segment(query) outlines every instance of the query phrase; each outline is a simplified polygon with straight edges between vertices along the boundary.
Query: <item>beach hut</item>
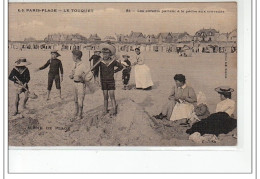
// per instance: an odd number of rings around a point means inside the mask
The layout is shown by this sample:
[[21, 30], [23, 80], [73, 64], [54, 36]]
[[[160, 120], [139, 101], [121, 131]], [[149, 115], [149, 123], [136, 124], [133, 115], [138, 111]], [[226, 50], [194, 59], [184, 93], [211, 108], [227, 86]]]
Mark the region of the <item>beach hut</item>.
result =
[[191, 57], [192, 55], [192, 50], [189, 46], [185, 45], [181, 48], [181, 49], [179, 53], [179, 56], [186, 57]]
[[234, 30], [233, 31], [229, 33], [228, 37], [228, 41], [232, 42], [236, 42], [237, 40], [237, 30], [236, 29]]
[[140, 50], [142, 51], [146, 51], [146, 46], [147, 45], [143, 44], [141, 45], [140, 46]]

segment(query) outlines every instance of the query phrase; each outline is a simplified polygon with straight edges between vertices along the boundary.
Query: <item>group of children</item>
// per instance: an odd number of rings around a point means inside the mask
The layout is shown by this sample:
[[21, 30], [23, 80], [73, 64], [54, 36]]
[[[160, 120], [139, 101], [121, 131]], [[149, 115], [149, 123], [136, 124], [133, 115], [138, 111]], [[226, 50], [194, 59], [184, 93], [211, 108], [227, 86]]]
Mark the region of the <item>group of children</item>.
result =
[[[129, 59], [131, 57], [128, 55], [124, 54], [123, 56], [122, 54], [123, 60], [124, 61], [120, 61], [121, 65], [124, 67], [122, 73], [122, 78], [124, 87], [122, 88], [125, 90], [129, 89], [128, 85], [129, 83], [131, 71], [131, 63]], [[101, 51], [100, 50], [96, 50], [89, 60], [91, 64], [91, 61], [93, 61], [91, 67], [94, 67], [101, 58], [100, 53], [101, 55]], [[94, 68], [93, 71], [94, 80], [98, 85], [99, 83], [99, 79], [98, 81], [99, 73], [99, 68]]]
[[[117, 107], [115, 97], [115, 83], [114, 74], [123, 69], [122, 76], [125, 90], [127, 86], [130, 78], [131, 62], [128, 60], [129, 56], [123, 54], [124, 62], [118, 62], [116, 58], [114, 58], [116, 51], [115, 46], [108, 44], [100, 44], [100, 51], [95, 51], [95, 53], [89, 60], [89, 61], [93, 60], [93, 65], [88, 69], [81, 60], [82, 56], [82, 52], [78, 50], [72, 50], [72, 58], [75, 65], [72, 72], [68, 77], [73, 80], [74, 88], [75, 114], [72, 121], [77, 118], [82, 119], [83, 104], [85, 95], [86, 88], [94, 75], [95, 82], [98, 82], [99, 71], [100, 73], [100, 83], [104, 98], [104, 109], [103, 113], [106, 114], [108, 113], [108, 102], [109, 96], [112, 104], [112, 108], [111, 115], [117, 115]], [[26, 103], [28, 99], [28, 94], [29, 90], [28, 83], [30, 80], [30, 74], [29, 69], [26, 67], [31, 64], [26, 58], [19, 58], [15, 63], [14, 67], [9, 76], [9, 80], [13, 81], [17, 87], [17, 90], [15, 104], [16, 108], [15, 109], [14, 115], [18, 115], [18, 109], [20, 97], [19, 95], [23, 92], [25, 93], [25, 97], [23, 107], [26, 108]], [[51, 52], [51, 58], [47, 61], [45, 65], [35, 70], [36, 72], [44, 69], [49, 66], [48, 78], [48, 82], [47, 91], [48, 89], [47, 100], [51, 99], [50, 98], [50, 94], [54, 80], [59, 93], [61, 99], [61, 83], [63, 80], [63, 71], [62, 62], [58, 58], [60, 55], [56, 49]], [[100, 53], [103, 53], [101, 58]], [[92, 75], [91, 70], [93, 73]]]

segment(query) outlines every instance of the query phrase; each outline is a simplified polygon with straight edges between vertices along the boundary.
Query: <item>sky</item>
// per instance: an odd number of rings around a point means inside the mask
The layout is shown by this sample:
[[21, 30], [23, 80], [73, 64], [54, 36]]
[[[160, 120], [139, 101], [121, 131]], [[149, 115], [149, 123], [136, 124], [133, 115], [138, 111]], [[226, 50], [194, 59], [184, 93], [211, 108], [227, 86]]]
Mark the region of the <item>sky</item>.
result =
[[[187, 32], [191, 35], [194, 35], [197, 30], [204, 28], [214, 28], [222, 33], [230, 32], [237, 28], [237, 7], [236, 3], [9, 3], [9, 40], [24, 40], [24, 38], [32, 37], [38, 40], [43, 40], [48, 34], [59, 33], [78, 33], [89, 38], [90, 34], [96, 33], [102, 38], [109, 36], [115, 36], [115, 34], [128, 34], [132, 31], [141, 32], [147, 35], [150, 34], [157, 34], [161, 32]], [[48, 10], [53, 9], [57, 9], [57, 12], [25, 12], [29, 9], [44, 9]], [[83, 10], [93, 9], [93, 12], [72, 12], [72, 9]], [[140, 10], [157, 10], [160, 12], [140, 12]], [[214, 13], [211, 11], [221, 11], [225, 13]], [[165, 10], [171, 10], [171, 12], [161, 13]], [[206, 13], [199, 13], [199, 11], [206, 11]], [[130, 9], [131, 12], [126, 12], [126, 9]]]

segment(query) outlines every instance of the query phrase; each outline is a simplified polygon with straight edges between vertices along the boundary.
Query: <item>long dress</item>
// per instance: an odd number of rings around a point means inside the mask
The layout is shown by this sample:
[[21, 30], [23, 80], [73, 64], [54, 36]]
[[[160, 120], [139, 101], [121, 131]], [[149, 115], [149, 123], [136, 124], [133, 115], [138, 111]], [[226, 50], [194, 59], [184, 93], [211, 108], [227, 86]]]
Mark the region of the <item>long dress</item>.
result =
[[186, 84], [182, 87], [174, 87], [171, 95], [169, 96], [174, 96], [179, 98], [181, 97], [185, 97], [189, 98], [190, 102], [180, 100], [180, 102], [176, 102], [175, 106], [174, 106], [170, 120], [173, 121], [179, 120], [184, 118], [187, 119], [191, 118], [194, 111], [194, 104], [196, 103], [197, 99], [196, 95], [192, 87], [188, 86]]
[[144, 58], [142, 54], [138, 54], [140, 55], [136, 55], [137, 65], [135, 67], [135, 78], [136, 88], [142, 88], [144, 89], [153, 86], [153, 82], [151, 76], [150, 68], [145, 64], [144, 63]]

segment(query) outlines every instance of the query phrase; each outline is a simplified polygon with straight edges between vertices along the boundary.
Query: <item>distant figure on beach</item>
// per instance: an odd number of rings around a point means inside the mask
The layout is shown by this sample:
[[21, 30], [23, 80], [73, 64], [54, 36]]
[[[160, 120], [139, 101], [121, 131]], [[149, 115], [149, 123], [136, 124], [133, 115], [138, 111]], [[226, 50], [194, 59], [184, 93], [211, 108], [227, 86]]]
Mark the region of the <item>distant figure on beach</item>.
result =
[[[116, 49], [113, 45], [107, 44], [101, 44], [100, 47], [102, 53], [102, 57], [100, 63], [94, 68], [98, 68], [100, 69], [100, 73], [101, 89], [103, 90], [104, 102], [104, 108], [103, 113], [104, 115], [108, 113], [108, 100], [110, 96], [113, 110], [111, 114], [116, 116], [117, 112], [117, 107], [115, 97], [115, 83], [114, 74], [123, 69], [123, 66], [112, 56], [115, 56], [116, 50]], [[113, 68], [118, 67], [115, 69]]]
[[143, 89], [147, 90], [152, 88], [153, 84], [152, 78], [151, 77], [150, 68], [144, 63], [145, 59], [143, 55], [141, 53], [139, 48], [135, 48], [136, 57], [135, 55], [136, 62], [133, 63], [134, 66], [135, 64], [135, 77], [136, 89]]
[[124, 88], [123, 88], [124, 90], [128, 89], [128, 84], [130, 79], [131, 67], [131, 62], [129, 60], [130, 56], [125, 54], [126, 55], [121, 56], [124, 58], [123, 62], [120, 63], [124, 66], [124, 68], [122, 72], [122, 77]]
[[215, 88], [215, 92], [216, 91], [220, 94], [220, 98], [221, 102], [218, 103], [216, 107], [216, 112], [226, 112], [229, 116], [233, 117], [233, 116], [235, 109], [235, 101], [231, 99], [231, 93], [235, 90], [227, 86], [222, 86], [220, 87]]
[[75, 65], [73, 69], [71, 74], [69, 75], [70, 79], [73, 79], [74, 81], [74, 93], [75, 111], [74, 116], [71, 120], [72, 123], [75, 119], [82, 119], [83, 109], [83, 104], [85, 96], [86, 88], [86, 82], [90, 81], [92, 78], [93, 77], [91, 72], [86, 70], [88, 69], [87, 68], [83, 63], [81, 59], [82, 57], [82, 52], [78, 50], [73, 50], [72, 52], [72, 56], [73, 60], [75, 63]]
[[16, 92], [15, 107], [15, 111], [13, 115], [14, 116], [18, 114], [18, 110], [20, 98], [20, 94], [24, 92], [25, 96], [23, 103], [23, 108], [26, 108], [26, 104], [28, 100], [29, 96], [29, 93], [28, 88], [29, 90], [28, 84], [30, 80], [30, 74], [29, 70], [26, 66], [30, 65], [31, 63], [26, 60], [28, 59], [21, 57], [23, 58], [19, 58], [15, 63], [14, 67], [11, 72], [8, 79], [14, 82], [14, 83], [16, 87]]
[[55, 79], [56, 88], [59, 92], [60, 99], [62, 99], [61, 94], [61, 83], [63, 80], [63, 69], [62, 62], [56, 57], [62, 56], [56, 51], [58, 50], [54, 50], [52, 51], [51, 52], [51, 59], [48, 60], [45, 65], [37, 69], [36, 71], [42, 70], [50, 66], [48, 76], [48, 84], [47, 91], [48, 89], [47, 100], [51, 99], [50, 98], [50, 93], [52, 88], [53, 82]]
[[186, 79], [184, 75], [182, 74], [175, 74], [174, 78], [176, 85], [173, 87], [169, 97], [168, 98], [168, 103], [163, 106], [162, 111], [159, 115], [153, 116], [158, 119], [162, 119], [165, 118], [169, 120], [174, 121], [182, 119], [189, 119], [194, 110], [194, 106], [196, 105], [197, 99], [195, 92], [192, 87], [188, 86], [186, 83]]
[[[98, 50], [94, 51], [94, 56], [93, 54], [89, 60], [91, 64], [91, 61], [93, 61], [92, 65], [90, 66], [93, 66], [100, 60], [101, 56], [100, 55], [101, 51]], [[98, 82], [99, 68], [95, 68], [93, 71], [94, 79], [95, 83], [99, 83]]]

